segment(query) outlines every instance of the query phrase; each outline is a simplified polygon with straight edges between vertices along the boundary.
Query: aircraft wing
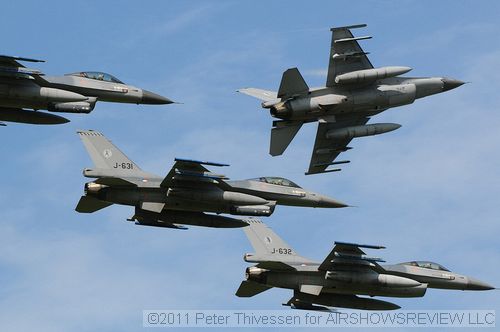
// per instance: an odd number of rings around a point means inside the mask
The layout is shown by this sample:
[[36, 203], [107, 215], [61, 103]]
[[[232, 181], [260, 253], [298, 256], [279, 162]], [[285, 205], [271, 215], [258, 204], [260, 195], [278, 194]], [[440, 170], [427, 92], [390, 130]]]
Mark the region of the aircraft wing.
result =
[[27, 79], [34, 80], [38, 83], [42, 85], [47, 82], [43, 78], [39, 77], [44, 74], [37, 69], [33, 69], [27, 68], [21, 63], [18, 61], [37, 62], [44, 62], [44, 60], [40, 60], [28, 58], [13, 56], [4, 55], [0, 55], [0, 77], [12, 78], [17, 79]]
[[191, 185], [215, 185], [225, 189], [229, 186], [223, 181], [229, 178], [220, 174], [213, 173], [203, 166], [204, 165], [216, 166], [221, 167], [230, 165], [219, 163], [175, 158], [175, 163], [172, 168], [162, 182], [160, 186], [163, 187], [170, 188], [178, 186]]
[[383, 249], [386, 247], [375, 245], [369, 245], [340, 242], [335, 242], [335, 245], [331, 252], [319, 266], [317, 270], [329, 271], [333, 271], [340, 267], [344, 270], [352, 268], [353, 269], [358, 270], [362, 268], [372, 269], [379, 272], [384, 269], [377, 263], [385, 261], [377, 257], [370, 257], [366, 255], [362, 248], [375, 249]]
[[369, 121], [369, 117], [364, 116], [358, 117], [345, 117], [343, 120], [340, 116], [336, 122], [319, 121], [318, 128], [309, 168], [306, 175], [335, 171], [339, 171], [341, 169], [336, 169], [326, 170], [331, 165], [347, 163], [350, 161], [342, 161], [335, 163], [334, 161], [340, 153], [351, 149], [347, 146], [353, 138], [341, 139], [328, 139], [326, 136], [327, 132], [335, 129], [339, 129], [352, 126], [363, 125]]
[[332, 38], [328, 72], [326, 86], [331, 87], [336, 85], [335, 78], [338, 75], [354, 71], [368, 69], [372, 69], [373, 67], [367, 56], [368, 53], [364, 52], [357, 40], [370, 39], [371, 36], [354, 37], [350, 29], [366, 27], [366, 24], [358, 25], [332, 28]]

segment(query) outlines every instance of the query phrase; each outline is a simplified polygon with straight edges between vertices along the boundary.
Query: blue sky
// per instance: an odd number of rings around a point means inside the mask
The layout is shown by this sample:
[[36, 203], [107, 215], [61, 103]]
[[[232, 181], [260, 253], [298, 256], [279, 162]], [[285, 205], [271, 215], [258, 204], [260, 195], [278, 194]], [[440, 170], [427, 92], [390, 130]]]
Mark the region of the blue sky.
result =
[[[195, 228], [185, 231], [139, 227], [125, 221], [133, 209], [116, 205], [89, 216], [73, 212], [85, 182], [80, 170], [92, 165], [75, 132], [79, 129], [99, 129], [145, 170], [166, 175], [176, 156], [231, 163], [223, 171], [233, 179], [270, 175], [284, 176], [309, 189], [327, 194], [358, 207], [345, 209], [322, 210], [281, 207], [266, 221], [302, 255], [320, 260], [330, 251], [334, 240], [381, 244], [389, 248], [379, 254], [389, 262], [423, 259], [436, 261], [453, 270], [500, 286], [500, 257], [498, 205], [500, 196], [499, 115], [500, 5], [494, 1], [260, 1], [244, 2], [222, 1], [29, 1], [3, 3], [0, 24], [3, 32], [2, 53], [47, 59], [36, 67], [51, 75], [84, 70], [108, 71], [126, 82], [157, 92], [184, 104], [155, 107], [99, 103], [91, 115], [69, 115], [69, 125], [42, 127], [11, 124], [1, 129], [2, 180], [0, 194], [0, 325], [5, 331], [115, 331], [136, 331], [142, 327], [142, 310], [154, 308], [201, 309], [276, 309], [291, 296], [290, 291], [274, 289], [247, 300], [233, 296], [248, 266], [241, 257], [252, 250], [242, 231]], [[413, 67], [412, 75], [449, 76], [472, 82], [461, 88], [377, 115], [376, 122], [399, 122], [403, 128], [389, 134], [356, 140], [345, 157], [353, 161], [340, 173], [304, 176], [314, 138], [315, 124], [305, 126], [283, 156], [273, 158], [267, 155], [271, 117], [260, 108], [258, 101], [235, 92], [238, 88], [251, 86], [276, 90], [283, 70], [297, 65], [310, 86], [324, 85], [330, 38], [330, 26], [367, 23], [369, 28], [358, 32], [375, 36], [362, 44], [375, 66], [400, 65]], [[498, 292], [458, 292], [429, 290], [423, 299], [393, 299], [406, 309], [500, 309]]]

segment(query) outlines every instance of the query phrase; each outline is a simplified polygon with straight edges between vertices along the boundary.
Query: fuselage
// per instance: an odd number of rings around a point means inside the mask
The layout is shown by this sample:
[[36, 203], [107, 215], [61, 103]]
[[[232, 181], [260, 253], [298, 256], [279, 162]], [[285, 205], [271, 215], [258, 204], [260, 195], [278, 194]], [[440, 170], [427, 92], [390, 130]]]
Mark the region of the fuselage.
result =
[[[158, 177], [148, 177], [146, 186], [131, 187], [127, 186], [108, 186], [91, 182], [85, 185], [85, 194], [107, 202], [133, 206], [137, 206], [144, 202], [165, 203], [165, 209], [172, 210], [224, 213], [236, 215], [259, 216], [268, 216], [272, 214], [276, 205], [334, 208], [348, 206], [327, 196], [305, 190], [297, 186], [292, 187], [262, 182], [257, 180], [227, 181], [228, 188], [222, 189], [212, 185], [208, 186], [198, 183], [194, 186], [187, 183], [181, 188], [164, 188], [160, 186], [162, 178]], [[289, 180], [273, 177], [273, 179]]]
[[371, 116], [391, 108], [411, 104], [417, 99], [447, 91], [464, 83], [460, 81], [439, 77], [414, 78], [410, 77], [390, 77], [365, 85], [342, 85], [331, 87], [312, 88], [307, 95], [303, 95], [283, 101], [279, 100], [263, 103], [263, 108], [269, 108], [272, 116], [283, 120], [308, 122], [315, 121], [323, 117], [352, 113], [367, 116]]
[[464, 290], [489, 290], [494, 288], [479, 280], [452, 272], [445, 269], [423, 268], [418, 266], [417, 263], [440, 265], [428, 262], [412, 262], [392, 265], [382, 266], [383, 270], [379, 272], [365, 269], [349, 270], [322, 271], [318, 270], [319, 263], [308, 263], [297, 265], [297, 270], [269, 270], [253, 267], [247, 268], [246, 275], [248, 280], [274, 287], [290, 289], [300, 291], [302, 285], [309, 285], [322, 286], [321, 294], [343, 294], [396, 297], [423, 297], [428, 288]]
[[88, 113], [93, 110], [97, 101], [142, 104], [164, 104], [173, 103], [169, 99], [146, 90], [125, 84], [108, 74], [95, 72], [95, 78], [84, 77], [91, 71], [61, 76], [43, 76], [43, 82], [32, 80], [24, 80], [0, 79], [0, 107], [9, 108], [21, 108], [39, 110], [47, 110], [57, 112], [80, 113]]

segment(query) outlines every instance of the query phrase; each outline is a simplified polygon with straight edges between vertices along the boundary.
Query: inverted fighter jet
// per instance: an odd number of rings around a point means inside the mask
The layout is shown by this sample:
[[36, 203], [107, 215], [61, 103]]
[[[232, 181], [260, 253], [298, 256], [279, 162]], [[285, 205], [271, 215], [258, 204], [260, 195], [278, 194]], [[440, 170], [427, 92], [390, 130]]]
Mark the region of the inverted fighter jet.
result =
[[417, 99], [453, 89], [465, 83], [459, 80], [442, 77], [401, 77], [413, 68], [397, 66], [374, 68], [358, 41], [372, 38], [368, 36], [354, 37], [350, 29], [366, 27], [362, 25], [332, 28], [332, 38], [326, 87], [309, 88], [297, 68], [288, 69], [283, 74], [278, 92], [246, 87], [237, 91], [262, 100], [262, 108], [270, 110], [271, 115], [279, 120], [274, 121], [271, 132], [270, 153], [273, 156], [281, 155], [286, 149], [304, 123], [313, 122], [319, 123], [309, 168], [306, 174], [312, 174], [339, 171], [339, 168], [326, 169], [332, 165], [349, 163], [349, 161], [334, 161], [340, 153], [352, 149], [348, 145], [353, 138], [382, 134], [398, 129], [401, 125], [393, 123], [384, 123], [366, 124], [371, 117], [390, 108], [411, 104]]
[[363, 245], [350, 243], [336, 242], [332, 252], [321, 262], [315, 262], [299, 255], [267, 226], [259, 220], [248, 220], [249, 227], [243, 228], [256, 253], [244, 255], [244, 261], [258, 264], [246, 269], [246, 280], [242, 282], [236, 293], [238, 297], [251, 297], [274, 287], [293, 289], [294, 295], [285, 305], [297, 309], [329, 311], [329, 307], [336, 307], [367, 310], [387, 310], [400, 309], [398, 305], [389, 302], [358, 295], [393, 297], [423, 297], [428, 288], [459, 290], [490, 290], [495, 288], [477, 279], [452, 272], [439, 264], [425, 261], [414, 261], [392, 265], [381, 265], [380, 262], [385, 262], [381, 258], [367, 256], [363, 249], [384, 249], [384, 246]]
[[80, 113], [90, 113], [94, 108], [97, 101], [144, 104], [170, 104], [172, 101], [155, 93], [126, 84], [111, 75], [100, 72], [80, 72], [58, 76], [45, 76], [40, 70], [27, 68], [19, 62], [45, 62], [42, 60], [0, 55], [0, 121], [5, 121], [36, 124], [59, 124], [69, 122], [66, 118], [53, 114], [37, 111], [46, 110], [53, 112]]
[[329, 197], [306, 190], [289, 180], [279, 177], [264, 177], [240, 181], [230, 181], [223, 175], [211, 172], [203, 166], [229, 166], [224, 164], [181, 159], [175, 159], [175, 164], [165, 177], [144, 172], [140, 168], [99, 132], [89, 130], [78, 132], [96, 168], [83, 170], [83, 176], [97, 179], [85, 184], [84, 193], [75, 210], [82, 213], [91, 213], [114, 204], [129, 205], [135, 207], [135, 213], [129, 220], [141, 225], [175, 228], [185, 228], [177, 224], [182, 224], [221, 228], [226, 227], [240, 227], [247, 226], [246, 222], [233, 218], [218, 215], [225, 214], [251, 216], [270, 216], [277, 205], [332, 208], [346, 207], [347, 205]]

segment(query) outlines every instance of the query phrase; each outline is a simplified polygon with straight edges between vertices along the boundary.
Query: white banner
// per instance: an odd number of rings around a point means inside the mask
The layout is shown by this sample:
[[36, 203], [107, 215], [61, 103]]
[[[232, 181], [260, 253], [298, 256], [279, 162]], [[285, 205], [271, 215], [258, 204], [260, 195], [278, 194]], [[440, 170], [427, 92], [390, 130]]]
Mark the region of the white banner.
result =
[[391, 311], [334, 311], [330, 312], [297, 310], [143, 310], [143, 327], [150, 327], [177, 328], [184, 327], [198, 327], [203, 328], [212, 327], [221, 328], [225, 327], [229, 328], [248, 327], [260, 328], [265, 327], [275, 328], [284, 327], [310, 328], [315, 327], [321, 328], [330, 327], [402, 327], [462, 327], [495, 328], [495, 310], [436, 310], [414, 311], [405, 310]]

